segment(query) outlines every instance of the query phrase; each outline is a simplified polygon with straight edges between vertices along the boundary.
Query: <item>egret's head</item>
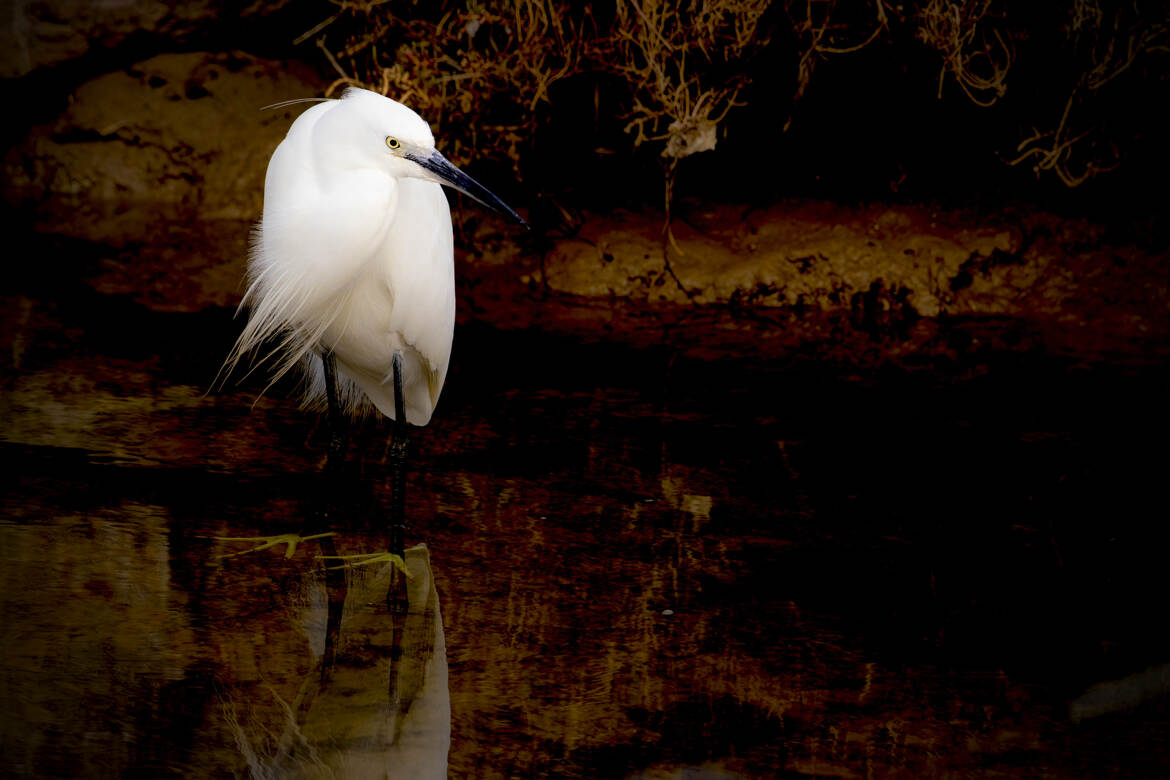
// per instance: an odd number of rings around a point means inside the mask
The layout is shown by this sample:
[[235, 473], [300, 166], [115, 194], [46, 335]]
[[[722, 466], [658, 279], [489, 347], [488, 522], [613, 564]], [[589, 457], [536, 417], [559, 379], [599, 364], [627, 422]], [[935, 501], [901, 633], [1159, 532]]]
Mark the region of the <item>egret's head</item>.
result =
[[374, 92], [350, 87], [339, 100], [332, 101], [329, 108], [319, 119], [314, 130], [316, 150], [324, 164], [334, 169], [381, 170], [397, 178], [419, 176], [418, 166], [404, 157], [409, 153], [423, 153], [434, 148], [434, 138], [427, 123], [408, 107]]
[[427, 123], [412, 110], [404, 105], [372, 91], [351, 88], [344, 93], [332, 119], [337, 120], [335, 130], [348, 138], [343, 142], [353, 145], [352, 149], [363, 164], [380, 166], [395, 178], [418, 178], [446, 185], [461, 191], [488, 207], [525, 224], [524, 220], [492, 193], [452, 164], [435, 149], [434, 138]]

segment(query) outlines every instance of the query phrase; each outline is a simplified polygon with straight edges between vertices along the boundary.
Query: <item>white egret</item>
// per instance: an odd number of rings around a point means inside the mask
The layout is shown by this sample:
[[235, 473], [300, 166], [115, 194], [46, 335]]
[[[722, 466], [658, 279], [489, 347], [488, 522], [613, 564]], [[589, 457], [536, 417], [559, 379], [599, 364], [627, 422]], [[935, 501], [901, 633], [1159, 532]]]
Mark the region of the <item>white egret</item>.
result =
[[260, 360], [274, 360], [274, 380], [298, 365], [306, 375], [306, 405], [328, 407], [332, 435], [326, 471], [336, 473], [345, 457], [345, 418], [371, 406], [394, 421], [392, 456], [391, 554], [403, 555], [403, 497], [406, 423], [421, 427], [430, 421], [448, 370], [455, 316], [453, 234], [449, 205], [440, 185], [446, 184], [524, 225], [524, 220], [488, 190], [458, 169], [437, 151], [429, 125], [410, 108], [374, 92], [351, 87], [340, 99], [323, 101], [298, 116], [271, 157], [267, 171], [262, 219], [255, 232], [248, 273], [249, 285], [241, 306], [250, 308], [249, 319], [228, 360], [229, 371], [246, 354], [270, 346]]

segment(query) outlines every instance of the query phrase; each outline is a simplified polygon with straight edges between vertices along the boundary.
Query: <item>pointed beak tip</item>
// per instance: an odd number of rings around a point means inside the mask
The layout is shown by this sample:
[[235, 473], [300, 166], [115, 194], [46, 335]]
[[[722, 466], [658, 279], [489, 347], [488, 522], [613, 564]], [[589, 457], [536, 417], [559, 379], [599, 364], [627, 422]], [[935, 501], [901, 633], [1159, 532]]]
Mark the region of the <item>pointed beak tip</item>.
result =
[[438, 150], [432, 150], [427, 157], [407, 154], [407, 157], [435, 175], [441, 182], [462, 192], [491, 210], [513, 218], [527, 229], [531, 230], [530, 225], [510, 207], [481, 184], [450, 163]]

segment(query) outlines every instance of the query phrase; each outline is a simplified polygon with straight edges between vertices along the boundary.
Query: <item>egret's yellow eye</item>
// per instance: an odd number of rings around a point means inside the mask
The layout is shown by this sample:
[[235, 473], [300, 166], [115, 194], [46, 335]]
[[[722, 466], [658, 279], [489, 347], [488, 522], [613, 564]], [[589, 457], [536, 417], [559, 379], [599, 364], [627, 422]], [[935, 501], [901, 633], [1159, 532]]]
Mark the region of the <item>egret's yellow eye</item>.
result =
[[399, 149], [401, 145], [398, 139], [388, 136], [386, 139], [386, 144], [390, 149], [394, 150]]

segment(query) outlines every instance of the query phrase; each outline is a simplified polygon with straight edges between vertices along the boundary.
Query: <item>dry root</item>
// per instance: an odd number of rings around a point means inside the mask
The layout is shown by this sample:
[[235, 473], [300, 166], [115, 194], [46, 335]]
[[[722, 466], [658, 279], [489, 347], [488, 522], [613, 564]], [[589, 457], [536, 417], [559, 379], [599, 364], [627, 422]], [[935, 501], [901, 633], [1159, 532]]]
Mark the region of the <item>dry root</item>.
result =
[[[1155, 0], [1108, 4], [1095, 0], [1071, 0], [1028, 15], [1004, 0], [922, 0], [890, 6], [886, 0], [621, 0], [596, 7], [557, 0], [443, 0], [429, 5], [410, 0], [332, 0], [332, 12], [301, 39], [315, 38], [338, 75], [329, 92], [348, 84], [367, 87], [409, 103], [427, 117], [444, 140], [448, 155], [459, 164], [474, 156], [509, 161], [522, 176], [519, 160], [544, 118], [553, 85], [571, 76], [617, 75], [625, 85], [623, 120], [633, 146], [657, 144], [664, 161], [668, 199], [677, 161], [717, 146], [727, 114], [739, 104], [754, 58], [788, 25], [797, 45], [790, 53], [795, 72], [795, 96], [777, 95], [775, 100], [799, 99], [808, 88], [818, 61], [862, 50], [884, 35], [895, 44], [927, 46], [940, 57], [938, 95], [953, 81], [974, 104], [989, 107], [1001, 102], [1022, 61], [1017, 53], [1040, 33], [1064, 37], [1068, 46], [1052, 54], [1050, 82], [1056, 100], [1036, 102], [1036, 112], [1052, 111], [1052, 119], [1032, 130], [1007, 161], [1011, 164], [1031, 163], [1038, 173], [1051, 172], [1072, 187], [1119, 163], [1119, 144], [1101, 135], [1097, 98], [1130, 74], [1154, 72], [1170, 49], [1170, 6]], [[360, 28], [340, 45], [328, 39], [343, 19]]]

